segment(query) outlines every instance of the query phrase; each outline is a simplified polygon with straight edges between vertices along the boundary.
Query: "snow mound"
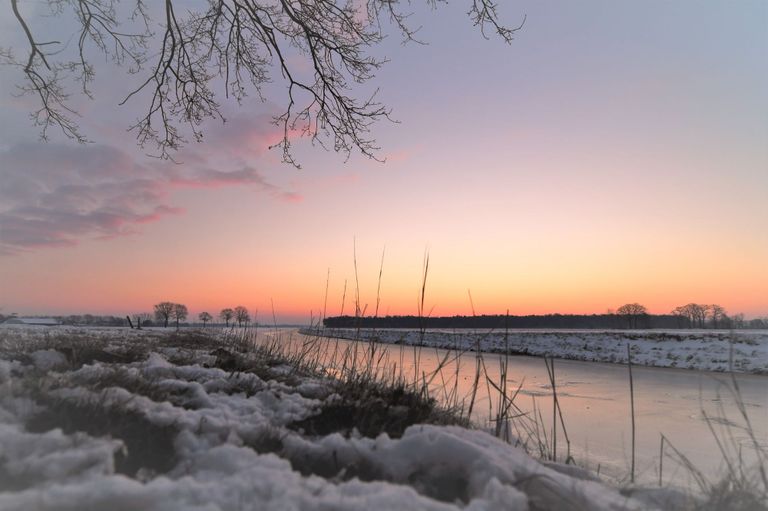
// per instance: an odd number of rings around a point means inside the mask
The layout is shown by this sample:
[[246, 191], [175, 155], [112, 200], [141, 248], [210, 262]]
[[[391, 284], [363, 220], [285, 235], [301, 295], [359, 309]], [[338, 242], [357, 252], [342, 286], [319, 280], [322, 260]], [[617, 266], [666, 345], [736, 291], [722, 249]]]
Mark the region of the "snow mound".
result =
[[47, 371], [53, 369], [65, 367], [67, 366], [67, 359], [61, 352], [54, 350], [39, 350], [30, 354], [31, 357], [36, 368], [42, 371]]

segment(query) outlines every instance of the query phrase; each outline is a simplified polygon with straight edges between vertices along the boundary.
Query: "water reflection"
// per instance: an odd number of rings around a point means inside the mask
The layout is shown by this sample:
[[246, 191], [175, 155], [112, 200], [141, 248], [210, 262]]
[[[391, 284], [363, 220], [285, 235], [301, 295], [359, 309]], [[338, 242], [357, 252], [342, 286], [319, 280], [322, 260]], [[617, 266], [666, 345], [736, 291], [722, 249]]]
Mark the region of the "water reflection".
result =
[[[579, 465], [586, 466], [616, 480], [626, 480], [629, 473], [631, 450], [629, 383], [626, 365], [562, 360], [554, 361], [555, 383], [565, 431], [553, 409], [552, 387], [543, 358], [489, 354], [459, 353], [440, 349], [353, 341], [309, 338], [294, 331], [260, 331], [262, 340], [278, 336], [294, 350], [315, 350], [331, 371], [343, 371], [353, 365], [371, 364], [380, 377], [397, 377], [428, 384], [431, 396], [441, 401], [462, 406], [465, 412], [472, 406], [472, 422], [493, 432], [498, 430], [494, 421], [499, 406], [507, 406], [497, 390], [504, 385], [499, 377], [507, 360], [506, 395], [515, 395], [513, 406], [529, 420], [536, 419], [539, 440], [551, 445], [553, 416], [557, 423], [558, 460], [564, 460], [566, 453], [565, 434], [570, 440], [571, 454]], [[693, 486], [692, 474], [675, 461], [674, 449], [683, 454], [710, 479], [715, 479], [725, 467], [713, 431], [727, 440], [728, 448], [738, 450], [746, 460], [754, 450], [752, 440], [745, 430], [731, 388], [730, 376], [720, 373], [635, 366], [633, 370], [636, 420], [636, 480], [647, 483], [658, 482], [661, 434], [666, 437], [663, 479], [665, 484]], [[768, 437], [768, 377], [742, 374], [734, 377], [757, 440], [764, 443]], [[532, 433], [512, 420], [511, 438], [522, 438]], [[535, 450], [535, 440], [528, 438], [529, 448]]]

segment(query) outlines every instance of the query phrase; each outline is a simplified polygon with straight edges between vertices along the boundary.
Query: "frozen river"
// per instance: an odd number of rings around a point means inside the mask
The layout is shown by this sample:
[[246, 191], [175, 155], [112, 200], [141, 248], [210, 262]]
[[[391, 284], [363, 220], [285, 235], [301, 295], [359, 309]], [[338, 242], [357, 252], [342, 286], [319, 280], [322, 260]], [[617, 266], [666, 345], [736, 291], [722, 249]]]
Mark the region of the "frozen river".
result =
[[[633, 366], [636, 436], [636, 478], [643, 483], [658, 482], [661, 434], [668, 439], [663, 458], [663, 482], [690, 487], [693, 482], [689, 471], [682, 467], [674, 450], [684, 455], [712, 481], [724, 468], [723, 458], [712, 428], [735, 459], [740, 453], [744, 459], [751, 459], [754, 447], [737, 406], [730, 374], [676, 369]], [[554, 365], [557, 393], [571, 446], [571, 453], [578, 464], [620, 481], [629, 479], [631, 453], [631, 423], [628, 369], [626, 365], [565, 360], [556, 360]], [[431, 396], [443, 400], [455, 387], [467, 404], [475, 381], [476, 353], [457, 354], [438, 349], [374, 343], [377, 359], [386, 371], [429, 377], [447, 356], [448, 361], [431, 381]], [[511, 393], [522, 385], [514, 403], [531, 418], [535, 406], [540, 412], [541, 430], [551, 437], [552, 409], [552, 390], [543, 358], [511, 355], [508, 359], [507, 385]], [[734, 378], [755, 436], [765, 450], [768, 439], [768, 376], [737, 373]], [[498, 394], [482, 377], [478, 386], [472, 417], [476, 425], [490, 427], [489, 417], [494, 417]], [[494, 382], [499, 383], [499, 367], [505, 356], [483, 353], [482, 360], [484, 370]], [[354, 341], [323, 339], [325, 353], [354, 349]], [[565, 438], [558, 422], [558, 459], [562, 461], [565, 457]], [[358, 357], [373, 344], [358, 341]], [[295, 332], [289, 332], [296, 343], [309, 338]], [[414, 372], [414, 360], [418, 360], [418, 370]]]

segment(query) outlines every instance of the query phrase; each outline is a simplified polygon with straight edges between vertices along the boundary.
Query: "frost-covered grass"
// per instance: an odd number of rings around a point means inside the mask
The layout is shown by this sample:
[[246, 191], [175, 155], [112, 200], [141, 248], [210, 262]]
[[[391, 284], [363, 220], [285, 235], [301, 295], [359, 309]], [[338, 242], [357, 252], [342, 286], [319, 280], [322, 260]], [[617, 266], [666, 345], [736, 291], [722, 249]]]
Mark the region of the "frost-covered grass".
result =
[[536, 461], [521, 448], [469, 427], [458, 410], [442, 408], [425, 391], [428, 374], [410, 381], [381, 372], [382, 363], [373, 347], [359, 346], [364, 356], [346, 351], [332, 352], [334, 344], [313, 339], [290, 347], [277, 335], [258, 341], [247, 335], [214, 335], [197, 331], [170, 333], [150, 330], [70, 329], [0, 329], [0, 510], [83, 510], [396, 509], [401, 510], [524, 509], [654, 509], [659, 503], [673, 509], [700, 507], [709, 503], [671, 490], [618, 491], [576, 466]]
[[567, 331], [487, 331], [483, 332], [461, 331], [427, 331], [388, 329], [319, 329], [306, 332], [316, 335], [408, 345], [418, 345], [448, 349], [529, 355], [598, 362], [627, 363], [627, 344], [632, 348], [632, 363], [640, 365], [714, 371], [729, 371], [768, 374], [768, 332], [763, 330], [733, 332], [700, 330], [684, 331], [624, 331], [620, 330], [604, 331], [575, 330]]

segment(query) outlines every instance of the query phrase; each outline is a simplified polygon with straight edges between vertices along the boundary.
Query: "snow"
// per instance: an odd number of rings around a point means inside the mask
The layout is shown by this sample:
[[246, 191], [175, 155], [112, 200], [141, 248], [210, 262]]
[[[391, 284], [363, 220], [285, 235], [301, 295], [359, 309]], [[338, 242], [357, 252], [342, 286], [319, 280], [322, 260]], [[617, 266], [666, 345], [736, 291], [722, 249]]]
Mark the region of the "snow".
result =
[[480, 332], [432, 330], [425, 331], [390, 329], [377, 330], [371, 329], [302, 329], [303, 334], [347, 339], [374, 340], [385, 343], [427, 346], [448, 349], [529, 355], [598, 362], [627, 363], [627, 346], [630, 345], [633, 364], [658, 367], [671, 367], [722, 372], [729, 371], [768, 374], [768, 332], [763, 330], [731, 332], [715, 331], [654, 331], [620, 331], [563, 330], [559, 331], [484, 331]]
[[124, 446], [120, 440], [92, 438], [84, 434], [64, 435], [59, 428], [40, 434], [33, 434], [22, 431], [19, 425], [3, 423], [0, 426], [0, 447], [2, 445], [3, 471], [7, 478], [13, 481], [23, 481], [39, 484], [53, 481], [77, 483], [102, 474], [111, 474], [114, 470], [113, 454]]
[[36, 368], [43, 371], [47, 371], [59, 367], [63, 367], [67, 365], [66, 357], [60, 352], [55, 350], [37, 350], [30, 355]]
[[409, 482], [428, 494], [465, 493], [485, 500], [500, 487], [507, 488], [505, 495], [510, 501], [506, 505], [518, 502], [521, 507], [529, 499], [542, 509], [562, 509], [569, 506], [593, 509], [641, 509], [638, 504], [617, 493], [606, 492], [604, 486], [597, 482], [569, 476], [546, 466], [528, 456], [524, 451], [506, 444], [484, 432], [451, 426], [411, 426], [400, 439], [392, 439], [384, 434], [375, 439], [363, 438], [347, 439], [336, 433], [313, 443], [298, 437], [290, 438], [287, 445], [289, 453], [296, 452], [305, 457], [325, 459], [332, 457], [342, 466], [365, 466], [367, 471], [379, 474], [386, 479], [403, 484]]
[[[337, 398], [330, 381], [311, 377], [296, 377], [296, 383], [282, 377], [284, 366], [270, 376], [251, 372], [233, 373], [197, 362], [211, 359], [205, 350], [192, 351], [192, 362], [176, 363], [166, 349], [155, 344], [159, 334], [128, 334], [134, 343], [139, 336], [146, 341], [147, 351], [141, 359], [130, 363], [95, 363], [68, 367], [62, 353], [54, 350], [55, 343], [24, 333], [30, 352], [15, 354], [0, 333], [0, 459], [0, 509], [11, 511], [106, 509], [113, 511], [130, 510], [341, 510], [367, 509], [428, 510], [545, 509], [634, 510], [654, 508], [576, 470], [541, 463], [524, 452], [481, 431], [451, 426], [417, 425], [409, 427], [401, 438], [346, 436], [336, 433], [321, 437], [308, 436], [291, 428], [291, 424], [316, 414], [324, 404]], [[90, 435], [81, 431], [65, 432], [60, 427], [41, 432], [28, 430], [28, 421], [52, 402], [94, 406], [106, 414], [136, 414], [151, 427], [173, 428], [175, 465], [164, 473], [141, 472], [132, 477], [117, 470], [116, 460], [121, 456], [131, 456], [130, 439]], [[126, 338], [110, 332], [106, 349], [121, 350]], [[274, 449], [255, 448], [266, 437], [278, 439]], [[79, 332], [84, 337], [104, 339], [90, 332]], [[41, 400], [37, 389], [45, 389], [45, 399]]]

